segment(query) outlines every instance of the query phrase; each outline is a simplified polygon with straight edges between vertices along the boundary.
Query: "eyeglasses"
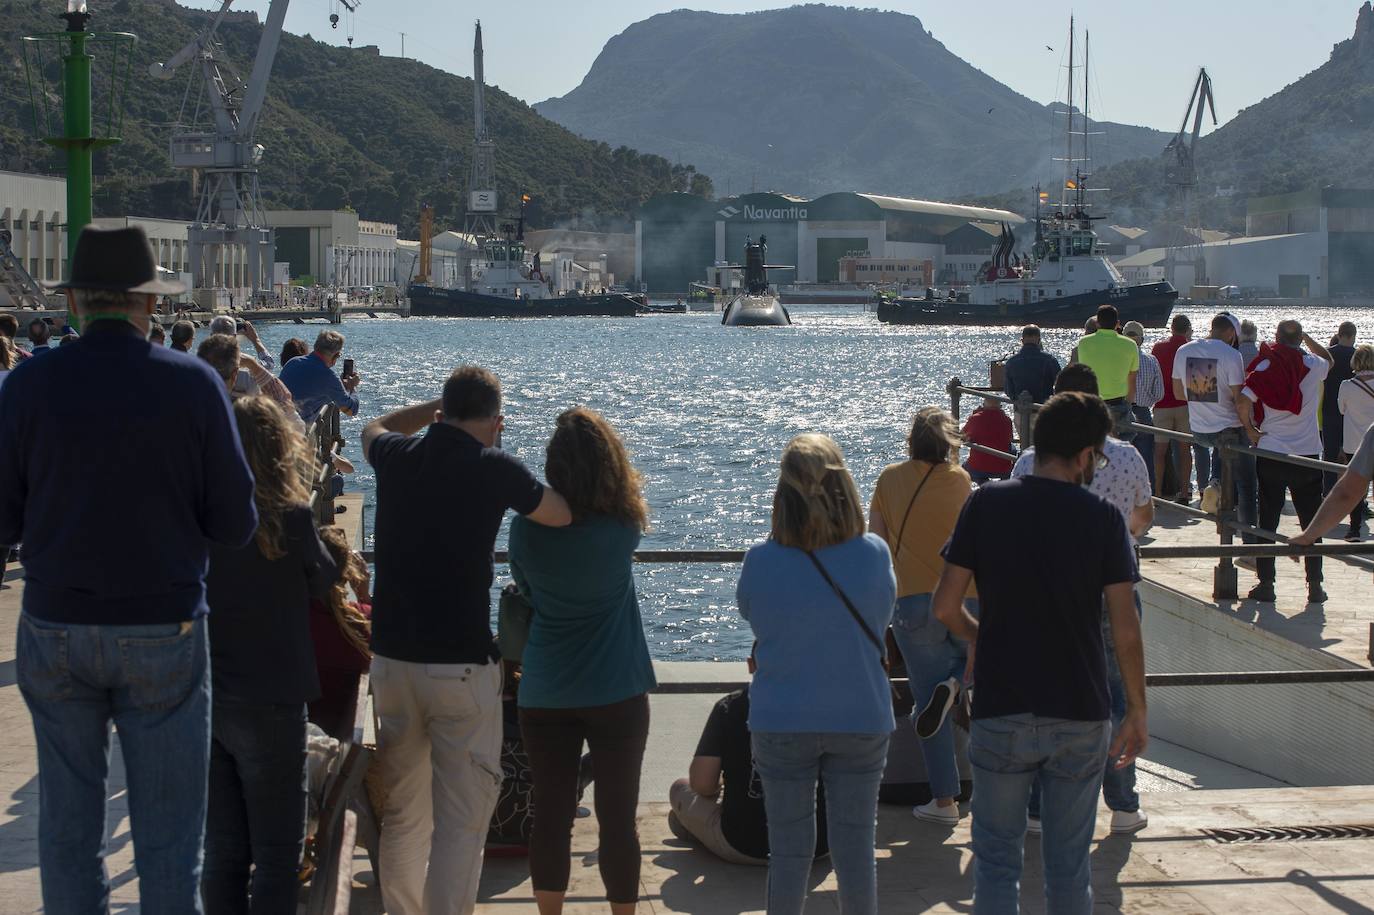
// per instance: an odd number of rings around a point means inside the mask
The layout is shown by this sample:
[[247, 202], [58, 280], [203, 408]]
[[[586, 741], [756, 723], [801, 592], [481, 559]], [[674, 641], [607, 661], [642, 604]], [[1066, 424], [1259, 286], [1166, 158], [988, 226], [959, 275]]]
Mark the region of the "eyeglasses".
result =
[[1110, 464], [1110, 458], [1103, 452], [1096, 452], [1096, 456], [1095, 465], [1097, 470], [1105, 470]]

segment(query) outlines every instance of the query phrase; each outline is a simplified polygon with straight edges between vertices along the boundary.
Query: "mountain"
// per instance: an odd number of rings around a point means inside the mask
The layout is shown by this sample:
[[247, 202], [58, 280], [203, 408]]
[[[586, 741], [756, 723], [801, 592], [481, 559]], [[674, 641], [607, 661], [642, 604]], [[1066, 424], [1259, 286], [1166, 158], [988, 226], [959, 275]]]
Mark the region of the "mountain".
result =
[[[682, 10], [660, 14], [631, 26], [608, 42], [580, 85], [566, 95], [536, 104], [536, 110], [582, 135], [690, 161], [712, 176], [719, 192], [774, 188], [810, 195], [845, 189], [922, 197], [954, 197], [1061, 179], [1064, 171], [1050, 159], [1064, 153], [1064, 105], [1045, 106], [1019, 94], [951, 53], [913, 16], [890, 12], [809, 5], [762, 12], [730, 15]], [[1117, 161], [1162, 149], [1167, 135], [1145, 128], [1109, 124], [1094, 157]], [[1047, 69], [1058, 60], [1046, 54]]]
[[[1198, 187], [1195, 197], [1198, 224], [1243, 232], [1245, 221], [1245, 202], [1248, 196], [1281, 194], [1322, 185], [1374, 189], [1374, 12], [1368, 0], [1358, 9], [1354, 37], [1335, 45], [1326, 63], [1273, 95], [1239, 112], [1232, 120], [1199, 140], [1196, 152]], [[1114, 221], [1146, 225], [1162, 217], [1169, 199], [1164, 190], [1164, 159], [1158, 155], [1097, 171], [1097, 183], [1112, 189], [1110, 211]]]
[[[411, 60], [379, 56], [376, 48], [340, 49], [303, 36], [283, 33], [257, 138], [266, 148], [261, 174], [262, 195], [268, 208], [352, 208], [368, 218], [399, 223], [402, 235], [414, 237], [421, 202], [435, 205], [437, 228], [459, 226], [472, 142], [472, 82]], [[575, 136], [511, 96], [490, 86], [486, 94], [488, 129], [497, 143], [496, 179], [505, 202], [523, 191], [533, 197], [528, 213], [531, 225], [624, 229], [637, 205], [652, 194], [677, 189], [710, 195], [710, 181], [689, 166]], [[209, 13], [180, 7], [170, 0], [108, 0], [96, 6], [90, 30], [127, 31], [140, 36], [132, 56], [121, 144], [96, 153], [96, 215], [143, 215], [191, 218], [196, 204], [188, 174], [170, 167], [168, 137], [187, 97], [186, 119], [205, 102], [199, 69], [191, 62], [166, 81], [147, 77], [149, 63], [167, 60], [207, 24]], [[62, 174], [62, 155], [36, 138], [19, 36], [60, 30], [52, 0], [0, 0], [0, 15], [9, 36], [0, 45], [0, 168]], [[244, 75], [251, 69], [262, 28], [255, 13], [230, 13], [217, 32], [228, 58]], [[95, 109], [109, 101], [108, 54], [96, 60]], [[58, 63], [48, 59], [45, 74], [49, 89], [57, 85]]]

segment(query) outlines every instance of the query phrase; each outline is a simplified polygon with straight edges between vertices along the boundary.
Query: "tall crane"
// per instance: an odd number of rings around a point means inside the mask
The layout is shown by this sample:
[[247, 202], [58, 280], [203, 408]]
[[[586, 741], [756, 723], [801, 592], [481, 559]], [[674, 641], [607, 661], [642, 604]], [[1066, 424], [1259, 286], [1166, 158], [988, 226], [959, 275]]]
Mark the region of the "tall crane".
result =
[[[273, 230], [267, 226], [261, 202], [258, 171], [265, 149], [254, 141], [289, 0], [271, 0], [251, 73], [245, 81], [227, 60], [215, 34], [234, 0], [224, 0], [207, 27], [191, 42], [164, 63], [153, 63], [149, 71], [156, 78], [169, 79], [177, 68], [193, 60], [198, 61], [204, 81], [212, 128], [189, 126], [180, 115], [169, 144], [173, 167], [198, 170], [203, 177], [196, 217], [188, 229], [188, 251], [195, 288], [246, 285], [254, 295], [270, 289], [275, 246]], [[247, 275], [235, 276], [240, 251]]]
[[[463, 234], [474, 241], [480, 254], [485, 239], [497, 237], [497, 197], [494, 172], [495, 142], [490, 138], [485, 125], [484, 73], [484, 56], [481, 25], [479, 20], [475, 27], [473, 89], [474, 139], [463, 230]], [[464, 270], [466, 285], [471, 288], [471, 261]]]
[[[1195, 155], [1205, 113], [1210, 112], [1214, 127], [1218, 122], [1216, 114], [1211, 80], [1205, 68], [1200, 68], [1180, 130], [1168, 143], [1163, 153], [1165, 161], [1165, 180], [1171, 206], [1172, 221], [1176, 221], [1177, 236], [1169, 246], [1165, 261], [1166, 278], [1177, 287], [1176, 275], [1181, 264], [1193, 268], [1192, 284], [1196, 284], [1205, 279], [1206, 270], [1199, 239], [1191, 233], [1188, 221], [1193, 216], [1190, 205], [1197, 182]], [[1190, 118], [1193, 126], [1189, 134]]]

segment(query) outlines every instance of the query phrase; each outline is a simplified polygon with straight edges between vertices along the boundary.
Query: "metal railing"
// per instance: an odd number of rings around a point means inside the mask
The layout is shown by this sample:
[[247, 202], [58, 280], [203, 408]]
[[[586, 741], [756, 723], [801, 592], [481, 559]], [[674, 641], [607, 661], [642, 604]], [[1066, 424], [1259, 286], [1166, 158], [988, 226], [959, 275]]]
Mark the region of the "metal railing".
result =
[[[1329, 549], [1336, 544], [1316, 544], [1310, 547], [1264, 547], [1251, 542], [1236, 548], [1234, 541], [1235, 533], [1284, 545], [1288, 539], [1279, 533], [1240, 522], [1235, 503], [1235, 463], [1238, 456], [1268, 460], [1339, 475], [1347, 470], [1345, 465], [1299, 455], [1293, 455], [1224, 441], [1211, 445], [1198, 444], [1193, 435], [1133, 422], [1128, 425], [1134, 431], [1171, 439], [1193, 447], [1217, 448], [1221, 457], [1218, 511], [1213, 515], [1157, 497], [1153, 498], [1155, 505], [1215, 521], [1221, 546], [1217, 552], [1201, 552], [1195, 547], [1154, 548], [1141, 547], [1142, 558], [1215, 558], [1219, 560], [1213, 574], [1213, 600], [1234, 600], [1239, 598], [1238, 573], [1233, 562], [1236, 558], [1311, 556], [1332, 556], [1363, 569], [1374, 571], [1374, 561], [1363, 557], [1374, 554], [1374, 544], [1341, 544], [1356, 549]], [[960, 417], [960, 402], [963, 395], [992, 399], [1013, 406], [1017, 430], [1030, 430], [1035, 412], [1042, 408], [1025, 392], [1014, 399], [989, 389], [966, 386], [956, 375], [945, 387], [951, 401], [951, 411], [957, 422]], [[974, 444], [967, 444], [968, 449], [1015, 461], [1015, 455]], [[1147, 556], [1145, 552], [1162, 549], [1186, 551], [1170, 555]]]

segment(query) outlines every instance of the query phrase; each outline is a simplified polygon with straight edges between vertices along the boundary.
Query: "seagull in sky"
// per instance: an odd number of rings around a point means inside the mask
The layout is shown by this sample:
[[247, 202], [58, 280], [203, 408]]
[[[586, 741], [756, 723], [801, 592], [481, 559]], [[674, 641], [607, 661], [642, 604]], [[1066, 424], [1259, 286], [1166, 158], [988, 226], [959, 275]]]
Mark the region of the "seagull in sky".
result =
[[1046, 46], [1047, 50], [1053, 52], [1054, 50], [1051, 46], [1047, 45]]

